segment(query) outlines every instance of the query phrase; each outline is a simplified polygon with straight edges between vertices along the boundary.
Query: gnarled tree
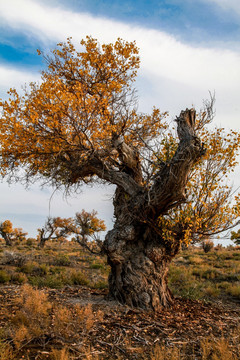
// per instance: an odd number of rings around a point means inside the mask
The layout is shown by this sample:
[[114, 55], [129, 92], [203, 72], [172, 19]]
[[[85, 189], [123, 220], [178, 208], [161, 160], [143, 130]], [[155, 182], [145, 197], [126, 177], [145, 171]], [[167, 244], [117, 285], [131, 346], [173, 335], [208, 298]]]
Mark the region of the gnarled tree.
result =
[[71, 233], [71, 232], [70, 228], [72, 223], [72, 219], [70, 218], [64, 219], [66, 218], [54, 217], [48, 217], [43, 227], [38, 229], [38, 233], [37, 238], [38, 242], [38, 246], [43, 248], [44, 247], [46, 242], [50, 240], [59, 240], [66, 239]]
[[10, 220], [6, 220], [0, 223], [0, 234], [3, 238], [4, 239], [7, 246], [12, 246], [14, 242], [26, 240], [26, 238], [27, 232], [23, 232], [22, 228], [13, 228], [12, 222]]
[[174, 256], [178, 253], [181, 243], [196, 242], [233, 227], [236, 223], [239, 215], [239, 197], [233, 204], [230, 200], [231, 190], [226, 187], [223, 178], [236, 164], [236, 157], [239, 146], [239, 135], [235, 131], [223, 137], [224, 129], [205, 130], [212, 117], [212, 102], [207, 103], [198, 115], [194, 109], [185, 109], [176, 119], [177, 137], [165, 119], [167, 114], [154, 107], [152, 114], [137, 113], [136, 98], [133, 84], [139, 64], [138, 50], [135, 44], [117, 40], [115, 44], [99, 45], [96, 40], [89, 37], [81, 42], [81, 49], [77, 51], [69, 38], [67, 43], [61, 43], [51, 56], [45, 56], [47, 70], [43, 71], [41, 85], [33, 83], [22, 97], [12, 88], [9, 101], [2, 102], [2, 116], [0, 122], [0, 156], [1, 174], [9, 180], [22, 180], [28, 184], [38, 179], [69, 191], [75, 191], [84, 183], [101, 182], [115, 184], [114, 209], [115, 223], [113, 229], [107, 233], [102, 249], [107, 256], [111, 269], [109, 280], [109, 295], [116, 299], [131, 306], [157, 310], [172, 303], [173, 299], [167, 284], [168, 266]]
[[102, 231], [106, 230], [105, 222], [97, 217], [97, 213], [94, 209], [91, 213], [84, 210], [80, 211], [82, 212], [77, 212], [74, 219], [73, 218], [72, 224], [69, 229], [75, 236], [75, 241], [83, 247], [89, 251], [94, 254], [98, 254], [98, 255], [102, 253], [102, 241], [98, 238], [97, 234]]

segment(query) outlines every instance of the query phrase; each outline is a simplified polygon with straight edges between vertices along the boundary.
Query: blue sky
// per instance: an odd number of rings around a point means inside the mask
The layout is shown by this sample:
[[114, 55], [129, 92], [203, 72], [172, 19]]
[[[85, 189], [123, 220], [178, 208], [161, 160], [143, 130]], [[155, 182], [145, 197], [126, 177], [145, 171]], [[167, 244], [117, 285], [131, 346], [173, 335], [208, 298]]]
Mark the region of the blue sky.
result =
[[[139, 110], [150, 111], [154, 105], [169, 111], [171, 119], [184, 108], [194, 106], [199, 110], [203, 99], [207, 98], [209, 90], [216, 93], [216, 115], [215, 124], [240, 130], [240, 2], [236, 0], [138, 0], [102, 0], [0, 0], [0, 97], [6, 99], [9, 87], [15, 87], [21, 92], [21, 86], [31, 81], [40, 81], [40, 70], [44, 68], [43, 60], [37, 55], [36, 48], [46, 51], [55, 47], [56, 43], [71, 36], [76, 44], [87, 35], [91, 35], [101, 42], [113, 42], [118, 36], [130, 41], [135, 40], [140, 49], [141, 63], [137, 85], [139, 97]], [[27, 192], [20, 184], [9, 186], [3, 182], [0, 186], [0, 221], [9, 218], [15, 226], [21, 226], [32, 236], [36, 234], [36, 229], [43, 224], [46, 217], [50, 214], [54, 216], [73, 216], [75, 212], [84, 208], [88, 210], [96, 209], [101, 217], [111, 226], [112, 211], [111, 198], [114, 188], [89, 189], [66, 202], [60, 194], [55, 194], [50, 203], [51, 189], [40, 190], [38, 183]]]

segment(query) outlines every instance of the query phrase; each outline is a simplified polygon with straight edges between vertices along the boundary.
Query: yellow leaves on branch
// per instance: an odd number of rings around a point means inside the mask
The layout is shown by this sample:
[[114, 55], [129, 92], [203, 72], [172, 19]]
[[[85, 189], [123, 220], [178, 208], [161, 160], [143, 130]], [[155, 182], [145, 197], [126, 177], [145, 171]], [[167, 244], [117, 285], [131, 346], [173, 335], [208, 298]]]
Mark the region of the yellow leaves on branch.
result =
[[74, 220], [75, 222], [76, 233], [78, 232], [77, 229], [79, 229], [81, 235], [84, 236], [92, 235], [92, 234], [106, 230], [106, 227], [105, 222], [97, 217], [97, 213], [94, 209], [92, 212], [88, 212], [84, 210], [80, 211], [82, 212], [77, 213]]
[[[227, 134], [225, 128], [216, 128], [211, 130], [201, 129], [199, 137], [203, 140], [207, 151], [205, 155], [195, 166], [189, 178], [186, 188], [186, 202], [175, 208], [166, 215], [161, 216], [158, 220], [158, 226], [162, 231], [162, 235], [165, 240], [170, 243], [175, 241], [177, 237], [183, 242], [187, 244], [193, 241], [197, 241], [231, 228], [239, 220], [240, 212], [240, 195], [231, 196], [232, 189], [228, 183], [228, 179], [231, 173], [236, 168], [239, 153], [240, 141], [240, 133], [236, 131], [230, 130]], [[170, 133], [162, 141], [162, 148], [160, 151], [161, 160], [166, 161], [172, 157], [177, 145], [177, 140]]]
[[13, 232], [13, 228], [12, 224], [10, 220], [5, 220], [5, 221], [1, 223], [1, 232], [3, 232], [7, 234], [11, 234]]
[[[137, 48], [135, 42], [126, 42], [120, 39], [113, 44], [105, 44], [101, 46], [95, 39], [89, 37], [81, 41], [81, 51], [77, 50], [69, 37], [66, 43], [59, 43], [58, 48], [52, 51], [52, 55], [44, 57], [48, 65], [47, 70], [42, 72], [42, 84], [30, 83], [29, 87], [21, 98], [15, 89], [10, 89], [10, 99], [0, 104], [2, 108], [2, 116], [0, 120], [1, 166], [1, 172], [2, 176], [20, 166], [27, 167], [32, 175], [39, 174], [48, 177], [56, 170], [57, 158], [60, 159], [58, 167], [62, 172], [63, 182], [65, 177], [63, 159], [70, 161], [74, 157], [79, 165], [86, 164], [89, 155], [97, 151], [108, 160], [113, 134], [121, 135], [127, 143], [139, 147], [143, 146], [145, 140], [157, 136], [162, 128], [162, 120], [166, 114], [161, 114], [158, 109], [154, 109], [152, 115], [138, 115], [134, 109], [135, 102], [133, 85], [140, 62]], [[42, 52], [38, 50], [38, 54], [42, 56]]]

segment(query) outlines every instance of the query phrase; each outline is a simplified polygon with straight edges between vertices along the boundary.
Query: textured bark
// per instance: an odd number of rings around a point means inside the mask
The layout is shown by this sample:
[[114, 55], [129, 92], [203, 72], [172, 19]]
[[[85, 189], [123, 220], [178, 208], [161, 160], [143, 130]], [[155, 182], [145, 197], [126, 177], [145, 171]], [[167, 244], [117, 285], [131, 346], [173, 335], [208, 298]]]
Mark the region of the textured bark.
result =
[[50, 239], [44, 238], [40, 238], [38, 245], [40, 248], [44, 248], [46, 241]]
[[126, 188], [116, 181], [117, 187], [114, 200], [114, 213], [116, 220], [114, 229], [108, 232], [104, 244], [104, 250], [107, 255], [111, 270], [109, 278], [109, 296], [128, 305], [156, 311], [163, 307], [171, 305], [173, 298], [167, 284], [168, 267], [172, 259], [180, 249], [180, 240], [168, 242], [164, 241], [161, 235], [161, 229], [155, 224], [158, 217], [185, 200], [185, 188], [189, 174], [194, 164], [205, 152], [201, 143], [194, 133], [195, 119], [195, 110], [187, 110], [181, 112], [180, 116], [176, 119], [178, 126], [179, 145], [174, 155], [169, 163], [163, 164], [153, 179], [151, 186], [147, 189], [142, 186], [142, 174], [138, 155], [119, 139], [115, 140], [115, 148], [119, 152], [125, 181], [130, 177], [131, 181]]
[[105, 243], [105, 247], [108, 255], [108, 262], [111, 267], [111, 272], [109, 278], [109, 296], [119, 301], [132, 307], [138, 307], [158, 311], [164, 306], [168, 306], [173, 302], [173, 298], [167, 284], [168, 267], [172, 257], [167, 254], [165, 247], [160, 245], [156, 240], [151, 239], [143, 233], [136, 235], [134, 227], [128, 226], [123, 230], [115, 229], [108, 233]]
[[173, 157], [170, 162], [162, 165], [155, 177], [155, 180], [149, 192], [149, 200], [148, 202], [155, 216], [155, 218], [166, 212], [173, 207], [185, 201], [185, 189], [188, 176], [195, 162], [206, 152], [200, 140], [195, 134], [194, 130], [196, 113], [194, 109], [186, 110], [181, 112], [180, 116], [176, 118], [178, 136], [180, 141], [177, 149]]
[[9, 234], [1, 234], [3, 237], [7, 246], [12, 246], [12, 242], [11, 237]]

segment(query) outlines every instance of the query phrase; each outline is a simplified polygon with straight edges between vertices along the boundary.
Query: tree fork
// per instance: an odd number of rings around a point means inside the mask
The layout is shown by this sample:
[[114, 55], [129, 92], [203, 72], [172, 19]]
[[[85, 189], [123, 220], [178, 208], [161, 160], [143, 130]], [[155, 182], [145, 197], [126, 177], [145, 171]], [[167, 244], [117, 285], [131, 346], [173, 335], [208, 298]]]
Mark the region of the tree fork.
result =
[[185, 189], [187, 182], [188, 175], [192, 168], [199, 158], [205, 154], [206, 150], [200, 140], [196, 135], [194, 129], [195, 125], [196, 111], [193, 109], [187, 109], [181, 112], [179, 117], [176, 118], [178, 136], [180, 141], [176, 151], [170, 162], [165, 164], [157, 173], [155, 177], [155, 180], [149, 192], [148, 199], [149, 197], [148, 204], [155, 218], [166, 212], [173, 207], [185, 201]]
[[[116, 219], [114, 229], [108, 232], [104, 244], [104, 249], [107, 255], [111, 271], [109, 278], [109, 296], [127, 305], [157, 311], [164, 307], [171, 305], [173, 301], [173, 297], [168, 287], [167, 275], [170, 262], [179, 250], [180, 246], [179, 238], [171, 245], [164, 242], [161, 236], [161, 229], [157, 232], [155, 224], [158, 217], [168, 211], [172, 206], [185, 200], [184, 193], [188, 175], [193, 165], [205, 152], [200, 140], [194, 132], [196, 114], [194, 109], [185, 109], [176, 120], [178, 125], [177, 130], [180, 142], [177, 149], [170, 162], [160, 169], [150, 190], [149, 194], [140, 193], [136, 196], [129, 198], [121, 187], [116, 188], [114, 203], [114, 212]], [[130, 162], [129, 157], [125, 161], [129, 166]], [[127, 154], [132, 154], [128, 149]]]

